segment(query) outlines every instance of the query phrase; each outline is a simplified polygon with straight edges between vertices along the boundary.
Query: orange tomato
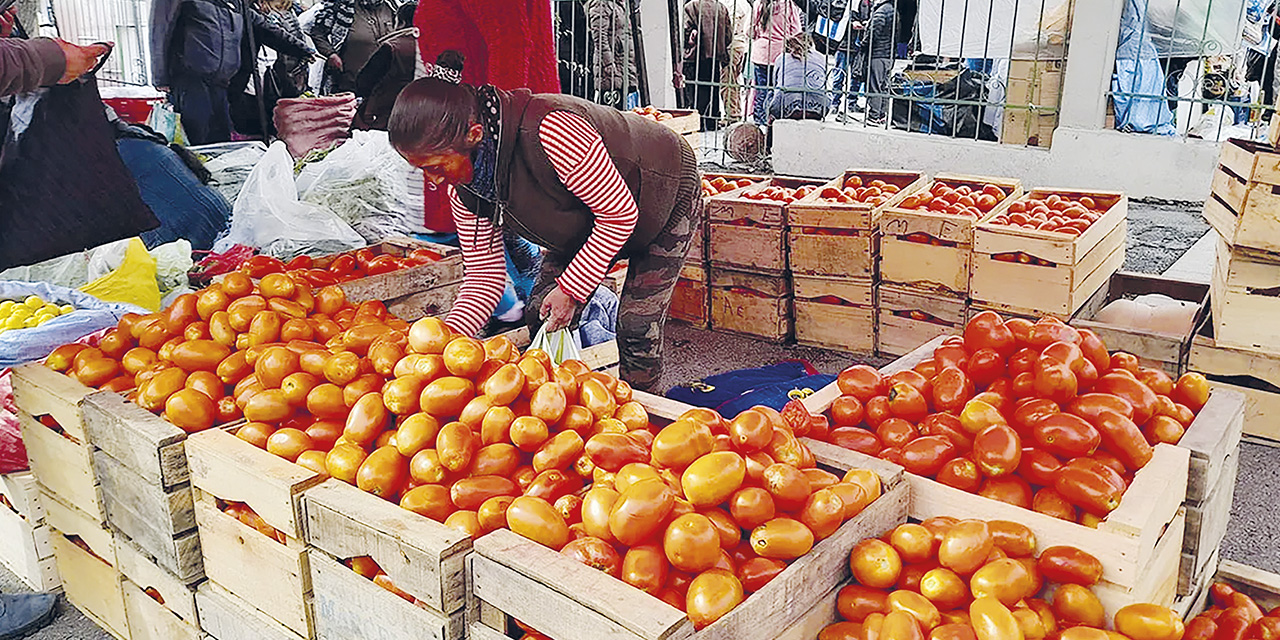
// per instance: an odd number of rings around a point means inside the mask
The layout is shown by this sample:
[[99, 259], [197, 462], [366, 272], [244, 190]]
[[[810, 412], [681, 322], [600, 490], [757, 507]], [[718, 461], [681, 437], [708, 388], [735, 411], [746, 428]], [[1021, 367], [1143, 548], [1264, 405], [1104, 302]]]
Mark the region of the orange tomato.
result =
[[281, 428], [270, 435], [265, 446], [268, 452], [286, 459], [292, 462], [303, 452], [313, 448], [313, 443], [310, 437], [303, 431], [293, 428]]
[[368, 454], [361, 448], [352, 444], [336, 444], [326, 457], [325, 464], [328, 473], [331, 477], [355, 486], [358, 471]]
[[268, 424], [256, 422], [249, 422], [238, 428], [236, 432], [236, 436], [245, 441], [261, 449], [265, 449], [269, 438], [275, 430], [273, 426]]
[[609, 515], [609, 527], [613, 537], [623, 544], [633, 546], [640, 543], [661, 529], [663, 523], [675, 505], [676, 494], [666, 483], [655, 479], [648, 479], [635, 484], [620, 494]]
[[670, 566], [661, 547], [656, 544], [632, 546], [624, 553], [621, 575], [623, 581], [656, 597], [667, 582]]
[[938, 560], [944, 566], [962, 575], [971, 574], [983, 564], [995, 545], [986, 521], [965, 520], [955, 524], [943, 536], [938, 552]]
[[512, 532], [556, 550], [563, 548], [569, 541], [570, 536], [568, 526], [552, 504], [544, 499], [527, 496], [521, 496], [514, 499], [506, 511], [507, 526]]
[[459, 472], [465, 470], [471, 463], [472, 459], [479, 447], [479, 439], [470, 428], [459, 422], [452, 422], [443, 426], [438, 433], [436, 439], [436, 449], [441, 463], [448, 471]]
[[902, 559], [894, 548], [881, 540], [869, 539], [856, 544], [850, 555], [850, 568], [855, 578], [860, 584], [877, 589], [887, 589], [896, 583], [902, 571]]
[[775, 518], [755, 528], [750, 535], [751, 548], [761, 557], [785, 560], [792, 560], [809, 552], [814, 544], [814, 533], [802, 523], [790, 518]]
[[[685, 468], [680, 480], [685, 496], [695, 507], [708, 507], [718, 505], [726, 500], [741, 488], [746, 478], [747, 469], [745, 461], [739, 454], [729, 451], [723, 451], [704, 454]], [[804, 479], [806, 486], [807, 495], [807, 479]]]
[[663, 537], [663, 550], [670, 564], [677, 569], [694, 573], [711, 569], [719, 559], [721, 549], [719, 532], [709, 518], [699, 513], [688, 513], [677, 518], [668, 526]]
[[469, 380], [459, 377], [448, 376], [433, 380], [424, 387], [420, 397], [420, 404], [421, 410], [438, 418], [453, 418], [458, 416], [475, 395], [474, 384]]
[[740, 604], [745, 598], [745, 592], [741, 583], [732, 572], [722, 569], [712, 569], [698, 575], [689, 586], [686, 598], [686, 612], [696, 629], [702, 629], [714, 622]]
[[196, 389], [182, 389], [169, 396], [165, 402], [164, 417], [171, 423], [188, 433], [193, 433], [207, 429], [213, 425], [217, 415], [216, 404], [209, 396]]

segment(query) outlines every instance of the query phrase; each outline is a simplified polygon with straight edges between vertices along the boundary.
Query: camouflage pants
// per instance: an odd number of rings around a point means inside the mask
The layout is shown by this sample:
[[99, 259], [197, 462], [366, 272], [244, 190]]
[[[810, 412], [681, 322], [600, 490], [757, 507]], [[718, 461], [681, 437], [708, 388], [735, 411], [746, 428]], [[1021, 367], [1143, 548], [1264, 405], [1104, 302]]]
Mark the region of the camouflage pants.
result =
[[[654, 391], [660, 380], [662, 371], [663, 328], [667, 319], [671, 297], [694, 233], [704, 222], [699, 173], [693, 153], [686, 145], [683, 176], [670, 187], [679, 190], [668, 223], [645, 251], [628, 256], [629, 267], [619, 306], [617, 329], [621, 378], [638, 390]], [[570, 255], [548, 252], [544, 257], [540, 273], [531, 295], [526, 318], [531, 332], [536, 332], [541, 324], [539, 313], [543, 301], [572, 259]], [[571, 326], [577, 326], [582, 312], [580, 308]]]

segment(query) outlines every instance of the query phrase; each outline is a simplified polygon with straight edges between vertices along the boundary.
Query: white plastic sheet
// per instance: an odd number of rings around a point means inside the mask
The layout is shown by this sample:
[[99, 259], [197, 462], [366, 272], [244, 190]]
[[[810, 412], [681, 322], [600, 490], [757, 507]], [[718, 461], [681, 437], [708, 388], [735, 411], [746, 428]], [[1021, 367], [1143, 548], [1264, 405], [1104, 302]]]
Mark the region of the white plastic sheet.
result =
[[922, 53], [947, 57], [987, 59], [1014, 58], [1062, 59], [1065, 55], [1066, 35], [1069, 29], [1070, 1], [1066, 0], [1021, 1], [1015, 0], [920, 0], [918, 12], [919, 33]]
[[144, 314], [146, 310], [132, 305], [104, 302], [88, 294], [63, 287], [39, 283], [11, 281], [0, 281], [0, 300], [21, 300], [33, 294], [49, 302], [74, 305], [77, 311], [53, 319], [38, 327], [6, 331], [0, 335], [0, 369], [43, 358], [60, 345], [76, 341], [86, 335], [116, 324], [123, 315], [130, 312]]

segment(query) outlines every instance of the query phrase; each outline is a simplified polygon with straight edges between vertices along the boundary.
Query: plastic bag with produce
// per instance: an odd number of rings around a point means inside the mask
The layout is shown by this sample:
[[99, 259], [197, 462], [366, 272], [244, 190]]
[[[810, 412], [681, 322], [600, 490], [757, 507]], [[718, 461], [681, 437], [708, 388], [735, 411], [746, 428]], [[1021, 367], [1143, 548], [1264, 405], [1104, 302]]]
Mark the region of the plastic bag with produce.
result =
[[[42, 283], [0, 281], [0, 317], [4, 318], [3, 326], [14, 324], [25, 324], [27, 320], [41, 315], [41, 309], [47, 309], [52, 317], [33, 327], [7, 328], [0, 332], [0, 367], [9, 367], [43, 358], [60, 345], [76, 341], [84, 336], [116, 324], [123, 315], [130, 312], [146, 314], [146, 310], [130, 304], [104, 302], [84, 292]], [[54, 315], [47, 305], [58, 305], [58, 314]], [[23, 317], [22, 323], [12, 323], [13, 317]], [[20, 302], [26, 311], [14, 311]], [[7, 306], [4, 301], [14, 302]]]

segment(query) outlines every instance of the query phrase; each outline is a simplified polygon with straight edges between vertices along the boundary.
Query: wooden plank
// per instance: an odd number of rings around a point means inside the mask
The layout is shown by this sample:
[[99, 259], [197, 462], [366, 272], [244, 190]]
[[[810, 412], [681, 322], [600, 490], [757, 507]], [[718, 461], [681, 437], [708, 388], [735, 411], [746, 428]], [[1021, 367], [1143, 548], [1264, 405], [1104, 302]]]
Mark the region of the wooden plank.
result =
[[1163, 532], [1149, 560], [1142, 569], [1133, 587], [1122, 587], [1104, 581], [1093, 586], [1092, 590], [1102, 603], [1108, 618], [1112, 618], [1122, 607], [1137, 603], [1149, 603], [1167, 607], [1172, 605], [1176, 599], [1181, 555], [1180, 550], [1185, 528], [1185, 515], [1180, 511]]
[[784, 630], [777, 636], [776, 640], [814, 640], [825, 627], [842, 620], [837, 610], [838, 593], [844, 585], [840, 585], [818, 600], [817, 604], [798, 619], [788, 628]]
[[0, 474], [0, 495], [5, 497], [18, 515], [34, 523], [44, 519], [44, 510], [39, 498], [39, 486], [34, 474], [29, 471], [22, 471], [8, 474]]
[[102, 451], [94, 451], [94, 459], [108, 522], [139, 543], [150, 552], [168, 547], [172, 550], [172, 539], [195, 528], [195, 523], [190, 486], [182, 486], [167, 492], [147, 482], [139, 475]]
[[201, 634], [197, 619], [184, 620], [164, 604], [158, 602], [144, 592], [142, 588], [125, 579], [123, 590], [129, 630], [131, 640], [200, 640]]
[[307, 518], [307, 543], [338, 559], [346, 559], [358, 556], [371, 556], [387, 574], [395, 585], [438, 612], [452, 613], [462, 608], [466, 601], [464, 556], [471, 551], [471, 539], [464, 534], [336, 480], [329, 480], [307, 492], [303, 500]]
[[461, 287], [461, 282], [454, 282], [423, 291], [385, 301], [388, 311], [397, 317], [410, 322], [414, 321], [423, 317], [433, 317], [448, 313], [451, 309]]
[[[763, 191], [776, 186], [794, 189], [803, 186], [819, 187], [826, 181], [804, 178], [781, 176], [773, 176], [768, 179], [743, 189], [711, 197], [705, 201], [708, 220], [715, 222], [725, 222], [744, 221], [768, 227], [783, 228], [787, 223], [786, 204], [768, 200], [755, 200], [745, 196]], [[711, 245], [714, 250], [714, 237]]]
[[786, 277], [768, 275], [732, 269], [719, 268], [713, 266], [709, 271], [710, 286], [714, 289], [739, 288], [751, 290], [764, 297], [776, 298], [790, 296], [792, 291], [790, 279]]
[[486, 625], [479, 622], [473, 622], [468, 627], [468, 637], [472, 640], [509, 640], [506, 635]]
[[18, 410], [19, 424], [31, 469], [40, 485], [71, 505], [100, 520], [105, 518], [89, 453], [89, 447], [69, 439], [40, 423], [26, 411]]
[[581, 349], [579, 360], [585, 364], [594, 371], [606, 371], [617, 367], [620, 361], [620, 353], [618, 344], [616, 340], [611, 340], [606, 342]]
[[791, 271], [798, 274], [844, 276], [873, 279], [877, 277], [877, 259], [879, 255], [879, 233], [873, 231], [861, 232], [857, 235], [836, 235], [816, 233], [793, 227], [788, 233], [788, 261]]
[[74, 536], [80, 538], [97, 555], [109, 563], [115, 564], [115, 535], [107, 529], [94, 517], [76, 508], [66, 504], [57, 497], [47, 492], [42, 492], [41, 498], [46, 510], [46, 523], [55, 530], [68, 537]]
[[994, 210], [976, 224], [974, 232], [974, 252], [988, 255], [1019, 252], [1060, 265], [1070, 265], [1079, 264], [1087, 254], [1091, 251], [1119, 226], [1126, 223], [1128, 208], [1127, 196], [1119, 192], [1087, 192], [1058, 189], [1032, 189], [1023, 200], [1042, 200], [1053, 194], [1064, 195], [1073, 198], [1087, 196], [1094, 198], [1101, 205], [1107, 206], [1105, 212], [1079, 236], [1026, 229], [994, 224], [989, 221], [1001, 212]]
[[859, 353], [869, 353], [874, 351], [876, 346], [875, 310], [870, 306], [850, 306], [820, 303], [797, 299], [794, 303], [795, 315], [795, 334], [797, 343], [829, 349]]
[[293, 539], [289, 545], [282, 544], [218, 510], [210, 498], [198, 495], [195, 507], [201, 538], [205, 570], [207, 577], [256, 607], [264, 613], [299, 635], [310, 637], [312, 627], [308, 597], [311, 593], [310, 576], [304, 545]]
[[1226, 383], [1209, 376], [1213, 389], [1226, 389], [1245, 395], [1245, 408], [1243, 426], [1243, 432], [1245, 436], [1258, 439], [1273, 446], [1280, 446], [1280, 398], [1280, 394]]
[[12, 369], [12, 383], [14, 398], [19, 409], [35, 417], [51, 415], [67, 434], [80, 442], [87, 442], [79, 406], [80, 400], [94, 391], [69, 377], [54, 371], [38, 363], [29, 363]]
[[877, 333], [877, 351], [883, 355], [901, 356], [941, 335], [953, 335], [961, 333], [967, 314], [967, 304], [965, 300], [931, 291], [891, 285], [881, 285], [878, 290]]
[[1183, 553], [1183, 565], [1180, 569], [1179, 578], [1179, 594], [1171, 608], [1185, 620], [1190, 620], [1193, 611], [1198, 612], [1203, 610], [1204, 604], [1207, 600], [1209, 588], [1214, 581], [1220, 564], [1221, 550], [1217, 549], [1212, 554], [1199, 575], [1192, 576], [1186, 564], [1188, 556]]
[[785, 229], [756, 226], [733, 225], [712, 223], [710, 227], [710, 262], [720, 267], [744, 269], [772, 275], [781, 275], [787, 271], [787, 235]]
[[695, 280], [682, 277], [678, 280], [672, 296], [669, 313], [671, 319], [687, 323], [700, 328], [707, 328], [709, 324], [710, 291], [705, 277]]
[[218, 640], [303, 640], [301, 636], [293, 632], [217, 584], [207, 581], [200, 585], [196, 594], [197, 608], [202, 629]]
[[466, 633], [465, 612], [461, 609], [447, 616], [409, 602], [366, 579], [319, 551], [312, 550], [308, 552], [313, 590], [313, 613], [315, 620], [315, 639], [320, 640], [347, 640], [355, 637], [364, 640], [460, 640]]
[[1239, 455], [1232, 455], [1217, 483], [1203, 500], [1186, 502], [1187, 522], [1186, 534], [1181, 551], [1194, 556], [1198, 568], [1202, 567], [1212, 552], [1218, 548], [1226, 535], [1239, 467]]
[[196, 584], [203, 580], [203, 574], [194, 578], [181, 579], [157, 564], [154, 558], [126, 539], [120, 538], [116, 547], [117, 566], [121, 573], [139, 589], [154, 589], [162, 598], [163, 606], [182, 619], [193, 623], [197, 622], [195, 595]]
[[128, 627], [123, 594], [123, 577], [115, 568], [78, 547], [59, 533], [54, 532], [52, 542], [58, 569], [63, 578], [64, 593], [70, 602], [103, 625], [117, 637], [128, 637]]
[[186, 446], [192, 486], [223, 500], [246, 503], [271, 526], [296, 539], [302, 539], [304, 522], [300, 500], [302, 492], [325, 480], [318, 474], [258, 448], [223, 430], [213, 429], [189, 437]]
[[855, 306], [870, 307], [875, 304], [875, 287], [873, 281], [867, 278], [844, 276], [806, 276], [796, 275], [792, 277], [794, 296], [797, 300], [811, 301], [828, 296], [833, 296]]
[[964, 298], [969, 296], [971, 262], [973, 258], [972, 245], [938, 246], [904, 240], [886, 233], [881, 241], [881, 279], [887, 283], [927, 290], [941, 290]]
[[753, 336], [773, 341], [784, 341], [790, 337], [792, 327], [791, 298], [766, 298], [714, 287], [711, 294], [711, 325], [714, 330], [730, 332]]
[[633, 400], [641, 403], [647, 410], [651, 420], [660, 424], [667, 424], [676, 420], [687, 411], [695, 407], [684, 403], [664, 397], [638, 390], [633, 390]]
[[1121, 225], [1093, 250], [1084, 261], [1075, 266], [1045, 266], [997, 260], [987, 254], [975, 254], [971, 283], [971, 296], [975, 303], [981, 302], [985, 306], [1034, 314], [1045, 313], [1068, 319], [1081, 306], [1123, 265], [1125, 257], [1125, 225]]
[[[416, 249], [426, 249], [442, 255], [440, 260], [420, 266], [388, 273], [368, 276], [339, 284], [348, 300], [355, 303], [371, 300], [391, 300], [457, 282], [462, 279], [462, 259], [460, 249], [404, 237], [399, 237], [386, 240], [370, 247], [376, 255], [404, 256]], [[316, 266], [323, 269], [341, 253], [315, 259]]]
[[1190, 467], [1188, 478], [1187, 501], [1203, 501], [1211, 490], [1217, 486], [1226, 466], [1228, 458], [1236, 453], [1243, 431], [1245, 403], [1243, 394], [1224, 389], [1213, 389], [1205, 405], [1196, 416], [1177, 445], [1191, 452]]
[[41, 521], [33, 522], [23, 518], [17, 512], [0, 505], [0, 562], [26, 584], [36, 591], [48, 591], [56, 588], [60, 582], [53, 554], [51, 537], [52, 529]]
[[84, 398], [82, 405], [85, 427], [93, 446], [107, 453], [144, 480], [147, 484], [162, 486], [169, 489], [187, 481], [189, 477], [183, 443], [188, 436], [184, 431], [113, 392], [92, 393]]
[[1196, 321], [1184, 333], [1164, 332], [1104, 323], [1095, 319], [1098, 313], [1111, 302], [1129, 297], [1150, 293], [1164, 294], [1175, 299], [1194, 303], [1201, 306], [1199, 314], [1206, 313], [1209, 290], [1208, 283], [1185, 282], [1165, 277], [1121, 271], [1117, 273], [1082, 306], [1070, 323], [1074, 326], [1090, 329], [1099, 335], [1111, 351], [1124, 351], [1136, 355], [1144, 365], [1160, 368], [1173, 377], [1178, 376], [1195, 330]]
[[873, 181], [878, 180], [897, 186], [900, 190], [882, 205], [874, 207], [866, 203], [837, 203], [820, 199], [822, 188], [787, 207], [788, 221], [793, 226], [835, 229], [852, 229], [873, 230], [877, 228], [880, 216], [884, 210], [897, 204], [906, 197], [924, 188], [928, 181], [919, 172], [852, 169], [824, 184], [823, 188], [830, 187], [841, 189], [848, 179], [855, 176], [861, 179], [864, 185], [868, 185]]

